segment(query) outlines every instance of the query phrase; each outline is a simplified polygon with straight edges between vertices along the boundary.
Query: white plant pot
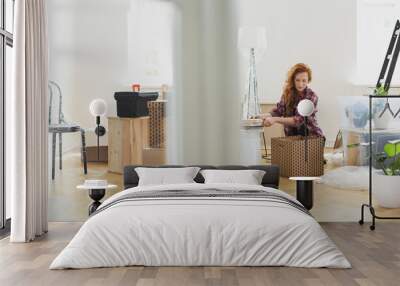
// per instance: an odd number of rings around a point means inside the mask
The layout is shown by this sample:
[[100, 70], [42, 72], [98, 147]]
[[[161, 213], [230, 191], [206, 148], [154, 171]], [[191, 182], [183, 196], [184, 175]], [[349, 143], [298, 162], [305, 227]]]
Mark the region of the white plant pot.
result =
[[384, 175], [383, 171], [379, 171], [374, 173], [373, 180], [373, 196], [376, 200], [379, 205], [386, 208], [400, 208], [400, 176], [390, 176]]
[[377, 129], [387, 129], [390, 122], [392, 118], [391, 114], [387, 110], [379, 119], [379, 116], [381, 112], [377, 112], [374, 116], [373, 118], [374, 128]]

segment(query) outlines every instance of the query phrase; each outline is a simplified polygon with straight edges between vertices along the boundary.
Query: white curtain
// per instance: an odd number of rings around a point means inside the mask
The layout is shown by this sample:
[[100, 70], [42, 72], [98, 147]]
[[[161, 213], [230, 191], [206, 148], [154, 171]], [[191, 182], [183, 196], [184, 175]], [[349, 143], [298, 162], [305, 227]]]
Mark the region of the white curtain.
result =
[[177, 36], [175, 50], [175, 84], [176, 92], [173, 99], [174, 109], [170, 105], [168, 123], [175, 131], [167, 134], [179, 137], [172, 140], [168, 138], [168, 149], [174, 148], [177, 150], [169, 150], [169, 154], [174, 153], [173, 160], [168, 163], [195, 164], [240, 164], [240, 100], [238, 74], [238, 52], [236, 40], [237, 36], [237, 6], [238, 0], [170, 0], [178, 6], [180, 13], [176, 20], [177, 24]]
[[46, 0], [15, 0], [14, 41], [14, 54], [13, 91], [9, 104], [10, 108], [7, 114], [7, 133], [8, 139], [7, 154], [9, 187], [11, 188], [11, 233], [10, 242], [26, 242], [30, 241], [46, 232], [48, 227], [47, 218], [47, 197], [48, 179], [47, 154], [48, 146], [47, 104], [48, 62]]

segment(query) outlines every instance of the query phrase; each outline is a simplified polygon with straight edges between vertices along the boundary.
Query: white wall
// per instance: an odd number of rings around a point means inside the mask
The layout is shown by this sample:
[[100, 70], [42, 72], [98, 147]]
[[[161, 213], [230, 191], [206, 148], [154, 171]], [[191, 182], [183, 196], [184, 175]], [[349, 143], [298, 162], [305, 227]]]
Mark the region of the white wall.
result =
[[[178, 12], [172, 9], [157, 15], [157, 9], [145, 5], [154, 1], [147, 0], [51, 0], [49, 4], [50, 76], [62, 85], [65, 95], [66, 117], [87, 127], [93, 126], [94, 121], [87, 109], [90, 101], [97, 97], [105, 98], [109, 106], [108, 115], [115, 115], [114, 90], [128, 90], [131, 83], [139, 81], [151, 84], [172, 82], [175, 87], [173, 93], [175, 102], [174, 117], [174, 161], [184, 163], [238, 163], [240, 97], [243, 93], [248, 63], [238, 52], [236, 40], [238, 26], [243, 25], [267, 26], [268, 51], [257, 67], [260, 97], [262, 101], [273, 102], [279, 100], [287, 70], [296, 62], [305, 62], [312, 67], [315, 76], [311, 86], [319, 96], [319, 122], [329, 141], [333, 141], [340, 125], [338, 96], [355, 95], [356, 89], [352, 83], [356, 68], [356, 25], [357, 1], [339, 0], [330, 2], [315, 0], [296, 1], [248, 0], [203, 0], [178, 0], [162, 1], [156, 5], [176, 4]], [[147, 8], [154, 12], [153, 18], [144, 17]], [[168, 28], [157, 35], [160, 24]], [[240, 69], [236, 64], [240, 58]], [[164, 49], [153, 48], [159, 45]], [[77, 136], [74, 142], [80, 142]]]
[[[307, 0], [302, 1], [284, 0], [277, 1], [269, 0], [239, 0], [239, 24], [245, 26], [265, 26], [267, 30], [267, 51], [261, 62], [257, 64], [259, 95], [262, 102], [274, 102], [279, 100], [288, 69], [297, 62], [303, 62], [309, 64], [313, 71], [313, 80], [311, 87], [319, 97], [319, 111], [318, 116], [319, 122], [327, 137], [328, 143], [334, 140], [339, 127], [338, 96], [354, 95], [354, 87], [352, 83], [356, 69], [356, 26], [357, 4], [355, 0], [337, 0], [333, 1]], [[244, 90], [247, 68], [247, 60], [241, 60], [241, 72], [242, 94]]]
[[158, 86], [162, 84], [173, 85], [173, 42], [175, 30], [174, 18], [176, 17], [176, 7], [169, 2], [161, 0], [130, 0], [130, 7], [128, 13], [128, 21], [127, 25], [128, 33], [127, 37], [128, 43], [128, 53], [129, 73], [130, 79], [135, 80], [145, 86]]
[[[105, 99], [108, 105], [107, 116], [116, 116], [116, 104], [113, 96], [115, 91], [129, 91], [132, 83], [139, 83], [145, 86], [159, 86], [163, 84], [172, 84], [173, 78], [172, 52], [174, 8], [170, 3], [164, 1], [146, 0], [51, 0], [48, 4], [49, 25], [50, 79], [60, 84], [64, 95], [64, 111], [67, 121], [78, 123], [85, 128], [95, 128], [95, 119], [90, 115], [88, 107], [92, 99], [99, 98]], [[79, 134], [64, 136], [64, 150], [69, 150], [74, 147], [80, 146], [80, 139]], [[93, 132], [88, 132], [87, 144], [91, 145], [97, 144]], [[101, 144], [107, 144], [107, 135], [101, 138]], [[104, 117], [101, 121], [107, 129], [107, 121]]]
[[[396, 22], [400, 16], [400, 0], [357, 0], [357, 74], [355, 80], [357, 83], [371, 86], [375, 85], [385, 57], [393, 31]], [[400, 68], [396, 68], [392, 80], [391, 86], [395, 85], [399, 86], [400, 82]]]
[[[172, 84], [175, 88], [171, 93], [170, 103], [174, 105], [169, 109], [170, 135], [175, 137], [169, 139], [170, 148], [174, 148], [172, 162], [181, 163], [221, 163], [238, 162], [239, 96], [237, 85], [236, 14], [237, 10], [236, 1], [224, 0], [180, 0], [162, 1], [140, 0], [51, 0], [49, 6], [50, 78], [60, 83], [65, 95], [65, 114], [67, 119], [75, 121], [86, 127], [93, 126], [94, 120], [87, 111], [91, 100], [98, 97], [106, 99], [109, 107], [108, 115], [115, 115], [114, 90], [128, 90], [130, 84], [138, 81], [145, 85]], [[67, 140], [66, 147], [79, 145], [79, 136]], [[106, 143], [103, 137], [102, 144]]]

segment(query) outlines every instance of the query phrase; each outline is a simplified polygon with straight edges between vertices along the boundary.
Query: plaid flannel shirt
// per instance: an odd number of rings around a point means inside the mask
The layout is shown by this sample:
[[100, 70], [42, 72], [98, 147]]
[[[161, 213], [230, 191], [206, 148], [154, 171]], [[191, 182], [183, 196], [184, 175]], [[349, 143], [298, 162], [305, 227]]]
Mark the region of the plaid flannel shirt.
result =
[[294, 105], [294, 110], [291, 112], [286, 112], [286, 105], [282, 97], [275, 107], [271, 112], [271, 115], [275, 117], [293, 117], [296, 124], [296, 126], [284, 126], [284, 131], [286, 136], [290, 136], [302, 134], [300, 131], [305, 119], [298, 113], [297, 108], [299, 102], [304, 99], [308, 99], [312, 101], [315, 109], [312, 115], [308, 117], [307, 123], [308, 135], [315, 135], [324, 137], [323, 133], [317, 122], [316, 117], [318, 98], [316, 94], [309, 88], [307, 87], [303, 92], [296, 97]]

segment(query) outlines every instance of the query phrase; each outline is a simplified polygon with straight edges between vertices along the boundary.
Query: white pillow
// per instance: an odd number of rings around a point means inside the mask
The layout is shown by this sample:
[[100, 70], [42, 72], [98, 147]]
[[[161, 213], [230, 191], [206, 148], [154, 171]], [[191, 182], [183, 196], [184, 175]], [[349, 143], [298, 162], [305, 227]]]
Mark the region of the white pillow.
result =
[[138, 175], [139, 179], [138, 186], [155, 185], [176, 184], [195, 183], [194, 179], [201, 168], [197, 167], [165, 168], [154, 168], [138, 167], [134, 169]]
[[206, 184], [211, 183], [233, 183], [240, 184], [257, 185], [261, 185], [264, 176], [266, 172], [261, 170], [211, 170], [202, 170], [201, 173], [203, 175]]

